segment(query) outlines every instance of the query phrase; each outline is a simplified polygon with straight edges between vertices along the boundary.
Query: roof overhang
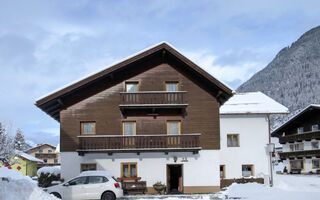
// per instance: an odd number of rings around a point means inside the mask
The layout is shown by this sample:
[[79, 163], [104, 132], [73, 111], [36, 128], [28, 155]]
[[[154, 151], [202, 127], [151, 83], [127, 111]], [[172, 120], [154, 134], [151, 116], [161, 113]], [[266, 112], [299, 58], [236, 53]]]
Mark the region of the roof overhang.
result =
[[166, 62], [175, 65], [183, 66], [183, 70], [187, 73], [192, 75], [192, 77], [196, 77], [204, 87], [209, 88], [210, 92], [217, 100], [221, 105], [233, 95], [232, 90], [227, 86], [219, 81], [197, 65], [182, 54], [166, 42], [161, 43], [142, 51], [128, 58], [105, 69], [94, 74], [72, 83], [69, 85], [55, 91], [37, 100], [35, 104], [38, 107], [46, 113], [58, 121], [60, 121], [60, 110], [66, 106], [65, 101], [69, 97], [87, 89], [96, 84], [100, 84], [102, 80], [112, 82], [115, 76], [117, 76], [136, 64], [152, 60], [154, 57], [159, 62], [165, 63]]

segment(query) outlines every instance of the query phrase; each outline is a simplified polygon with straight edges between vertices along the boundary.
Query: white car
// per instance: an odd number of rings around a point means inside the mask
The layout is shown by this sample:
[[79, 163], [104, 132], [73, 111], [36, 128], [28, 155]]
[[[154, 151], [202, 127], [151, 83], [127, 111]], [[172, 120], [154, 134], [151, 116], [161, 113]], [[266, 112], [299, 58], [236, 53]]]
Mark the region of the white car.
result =
[[123, 190], [121, 189], [121, 185], [109, 172], [105, 171], [87, 171], [80, 173], [80, 175], [64, 183], [54, 186], [43, 189], [47, 192], [54, 195], [59, 198], [65, 200], [78, 200], [93, 199], [110, 200], [114, 200], [123, 196]]

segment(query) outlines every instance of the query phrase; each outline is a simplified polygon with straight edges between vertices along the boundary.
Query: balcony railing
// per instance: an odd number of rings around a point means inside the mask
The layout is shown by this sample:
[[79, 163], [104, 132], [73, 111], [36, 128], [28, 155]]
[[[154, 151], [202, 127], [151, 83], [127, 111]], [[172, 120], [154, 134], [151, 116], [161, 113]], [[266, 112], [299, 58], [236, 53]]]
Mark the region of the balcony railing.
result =
[[56, 158], [57, 156], [57, 154], [55, 153], [35, 153], [35, 157], [40, 159], [47, 158]]
[[320, 139], [320, 131], [310, 131], [312, 132], [308, 132], [297, 134], [284, 136], [279, 138], [279, 142], [282, 144], [285, 144], [287, 142], [304, 141], [303, 140], [309, 141], [313, 139]]
[[305, 150], [301, 151], [285, 152], [279, 153], [281, 159], [291, 158], [292, 156], [292, 158], [297, 157], [309, 157], [316, 156], [314, 157], [320, 156], [320, 149], [315, 149], [317, 150]]
[[117, 152], [139, 152], [158, 151], [162, 152], [177, 151], [188, 151], [196, 153], [201, 150], [200, 143], [200, 134], [192, 134], [170, 135], [159, 134], [157, 135], [141, 135], [131, 136], [109, 135], [80, 136], [79, 137], [79, 145], [78, 152], [106, 152], [110, 153]]
[[120, 107], [129, 106], [160, 106], [180, 106], [182, 105], [187, 106], [184, 95], [187, 92], [183, 91], [178, 91], [174, 92], [166, 91], [142, 91], [140, 92], [121, 92], [120, 95]]

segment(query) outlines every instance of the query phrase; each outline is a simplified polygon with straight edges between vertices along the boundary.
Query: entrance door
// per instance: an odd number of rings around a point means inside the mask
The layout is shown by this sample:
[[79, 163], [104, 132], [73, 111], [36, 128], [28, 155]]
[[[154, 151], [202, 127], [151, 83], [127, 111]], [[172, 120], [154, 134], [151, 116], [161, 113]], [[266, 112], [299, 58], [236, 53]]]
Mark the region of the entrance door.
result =
[[167, 188], [168, 192], [174, 194], [174, 193], [178, 194], [179, 193], [183, 193], [183, 165], [179, 165], [173, 164], [171, 165], [167, 165]]

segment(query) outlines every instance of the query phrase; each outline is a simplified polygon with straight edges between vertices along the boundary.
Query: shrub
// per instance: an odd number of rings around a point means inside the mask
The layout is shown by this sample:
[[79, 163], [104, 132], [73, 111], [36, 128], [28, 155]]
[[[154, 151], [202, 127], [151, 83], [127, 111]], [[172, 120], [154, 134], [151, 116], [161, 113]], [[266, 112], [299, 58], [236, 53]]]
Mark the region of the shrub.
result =
[[56, 167], [43, 167], [39, 169], [37, 175], [38, 173], [38, 186], [41, 187], [48, 187], [53, 185], [52, 182], [55, 181], [60, 181], [60, 167], [58, 166], [54, 166]]

